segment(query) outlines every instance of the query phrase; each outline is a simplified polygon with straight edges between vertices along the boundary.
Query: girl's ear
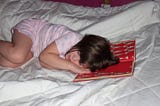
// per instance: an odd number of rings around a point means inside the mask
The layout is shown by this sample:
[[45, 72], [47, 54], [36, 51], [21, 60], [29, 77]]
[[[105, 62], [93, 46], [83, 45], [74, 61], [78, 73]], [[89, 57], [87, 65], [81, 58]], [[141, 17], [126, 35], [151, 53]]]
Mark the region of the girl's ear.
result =
[[76, 65], [80, 66], [79, 62], [80, 58], [78, 51], [75, 51], [71, 53], [70, 58], [71, 62], [75, 63]]
[[71, 59], [71, 61], [79, 61], [80, 59], [79, 53], [77, 51], [73, 51], [75, 52], [72, 52]]

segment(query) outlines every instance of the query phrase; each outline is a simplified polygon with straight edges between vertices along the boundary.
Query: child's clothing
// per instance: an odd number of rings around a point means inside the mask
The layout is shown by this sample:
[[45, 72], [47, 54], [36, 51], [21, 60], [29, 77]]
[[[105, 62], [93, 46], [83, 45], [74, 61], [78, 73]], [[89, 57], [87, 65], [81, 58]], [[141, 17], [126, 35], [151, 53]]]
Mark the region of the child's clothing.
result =
[[60, 57], [62, 57], [64, 58], [65, 53], [73, 46], [81, 40], [83, 36], [77, 32], [74, 31], [65, 26], [62, 25], [52, 24], [44, 20], [36, 19], [25, 19], [27, 20], [23, 20], [14, 27], [13, 28], [13, 29], [17, 29], [20, 32], [26, 35], [32, 39], [33, 43], [32, 49], [31, 50], [36, 58], [37, 57], [38, 57], [43, 50], [50, 44], [54, 41], [55, 41], [60, 55]]

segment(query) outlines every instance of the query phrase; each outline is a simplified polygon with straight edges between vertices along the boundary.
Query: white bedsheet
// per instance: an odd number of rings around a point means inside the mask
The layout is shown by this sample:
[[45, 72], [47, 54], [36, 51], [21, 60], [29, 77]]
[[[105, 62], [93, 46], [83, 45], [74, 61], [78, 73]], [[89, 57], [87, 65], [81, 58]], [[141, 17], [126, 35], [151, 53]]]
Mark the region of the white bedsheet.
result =
[[104, 79], [92, 81], [78, 83], [72, 82], [75, 76], [75, 75], [69, 72], [65, 71], [58, 71], [56, 70], [52, 71], [45, 69], [41, 68], [36, 58], [34, 58], [29, 61], [21, 67], [14, 69], [0, 67], [0, 106], [136, 106], [160, 106], [160, 34], [159, 11], [159, 3], [151, 1], [145, 2], [138, 2], [125, 6], [113, 8], [99, 8], [79, 7], [61, 3], [44, 2], [37, 0], [0, 0], [0, 39], [10, 40], [10, 33], [9, 29], [21, 20], [30, 17], [47, 19], [51, 22], [66, 25], [76, 30], [78, 30], [83, 34], [88, 33], [99, 34], [110, 39], [112, 41], [116, 41], [130, 39], [136, 39], [136, 60], [135, 71], [134, 76], [126, 78], [108, 79]]

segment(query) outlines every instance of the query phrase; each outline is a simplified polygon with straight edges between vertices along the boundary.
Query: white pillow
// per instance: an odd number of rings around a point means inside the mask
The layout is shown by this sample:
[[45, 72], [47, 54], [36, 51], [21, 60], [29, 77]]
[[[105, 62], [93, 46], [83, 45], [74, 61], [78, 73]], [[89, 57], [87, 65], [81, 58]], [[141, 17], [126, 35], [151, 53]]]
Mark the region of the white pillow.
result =
[[85, 30], [80, 31], [80, 33], [85, 34], [95, 34], [103, 36], [103, 37], [112, 38], [116, 36], [121, 35], [125, 33], [136, 31], [142, 27], [146, 25], [148, 25], [154, 23], [160, 22], [157, 11], [155, 11], [159, 9], [159, 8], [157, 3], [152, 1], [146, 1], [148, 2], [143, 2], [132, 7], [131, 7], [124, 11], [114, 15], [106, 18], [106, 19], [100, 21], [95, 24], [90, 26], [90, 27], [83, 29]]

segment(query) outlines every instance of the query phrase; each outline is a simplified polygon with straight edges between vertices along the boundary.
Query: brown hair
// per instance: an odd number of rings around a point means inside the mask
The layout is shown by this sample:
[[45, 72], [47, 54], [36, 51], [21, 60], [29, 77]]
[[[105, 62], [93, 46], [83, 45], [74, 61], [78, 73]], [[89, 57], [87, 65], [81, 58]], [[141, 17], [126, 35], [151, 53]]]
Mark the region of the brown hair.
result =
[[105, 68], [111, 65], [119, 63], [119, 58], [113, 56], [112, 52], [110, 50], [110, 44], [109, 40], [106, 39], [102, 37], [94, 35], [85, 35], [81, 41], [74, 46], [72, 47], [70, 51], [75, 49], [79, 51], [80, 55], [80, 59], [79, 63], [81, 64], [85, 64], [87, 67], [88, 68], [93, 72], [97, 70]]

